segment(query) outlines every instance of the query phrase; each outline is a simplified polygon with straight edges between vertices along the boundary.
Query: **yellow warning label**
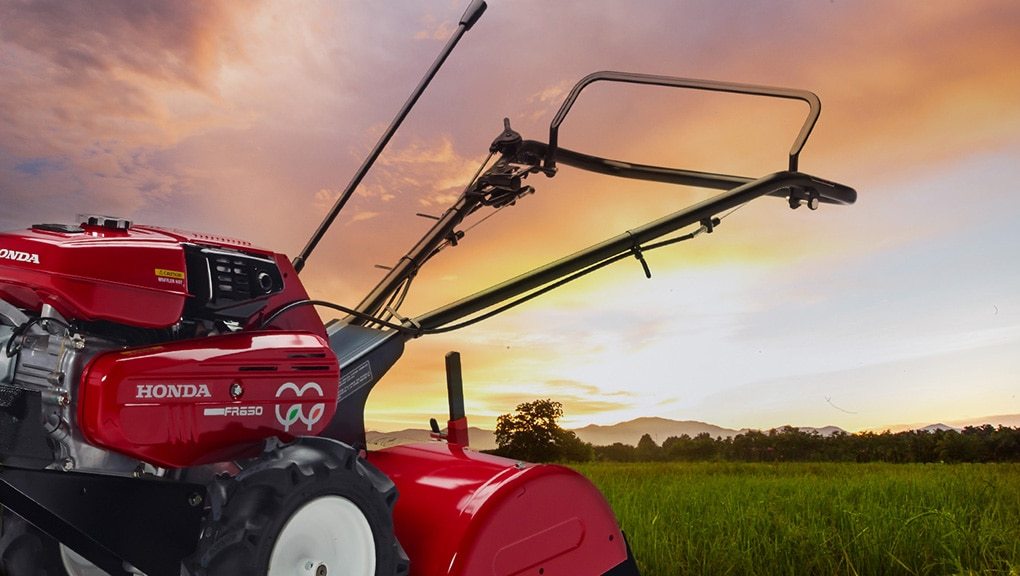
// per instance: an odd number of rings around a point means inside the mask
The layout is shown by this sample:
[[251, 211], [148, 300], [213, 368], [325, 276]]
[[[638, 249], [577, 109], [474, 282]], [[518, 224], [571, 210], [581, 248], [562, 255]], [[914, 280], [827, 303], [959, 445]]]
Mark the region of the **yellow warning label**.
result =
[[182, 280], [185, 278], [184, 272], [156, 268], [155, 271], [155, 275], [158, 277]]

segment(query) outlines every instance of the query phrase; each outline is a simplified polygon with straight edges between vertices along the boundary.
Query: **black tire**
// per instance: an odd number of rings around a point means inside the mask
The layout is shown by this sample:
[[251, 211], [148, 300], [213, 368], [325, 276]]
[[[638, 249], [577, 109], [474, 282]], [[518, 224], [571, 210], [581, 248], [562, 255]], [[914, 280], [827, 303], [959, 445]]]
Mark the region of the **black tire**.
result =
[[59, 545], [56, 541], [16, 514], [4, 508], [0, 517], [0, 571], [0, 576], [68, 576], [61, 561]]
[[[290, 444], [276, 446], [266, 451], [256, 463], [232, 477], [219, 479], [210, 486], [211, 506], [197, 550], [188, 564], [191, 573], [197, 576], [263, 576], [270, 573], [271, 561], [277, 562], [276, 570], [280, 571], [280, 557], [287, 557], [286, 543], [278, 545], [278, 540], [287, 541], [296, 532], [301, 535], [301, 524], [309, 511], [326, 510], [328, 506], [343, 505], [353, 512], [344, 517], [361, 515], [368, 524], [364, 534], [374, 549], [374, 576], [400, 576], [408, 574], [409, 562], [394, 533], [391, 509], [396, 500], [396, 489], [391, 480], [359, 456], [353, 448], [342, 443], [322, 438], [302, 438]], [[309, 570], [287, 569], [290, 574], [344, 574], [344, 561], [336, 562], [340, 566], [328, 566], [326, 562]], [[327, 557], [338, 552], [330, 547], [316, 544], [315, 557]], [[324, 531], [330, 531], [330, 522], [320, 522]]]

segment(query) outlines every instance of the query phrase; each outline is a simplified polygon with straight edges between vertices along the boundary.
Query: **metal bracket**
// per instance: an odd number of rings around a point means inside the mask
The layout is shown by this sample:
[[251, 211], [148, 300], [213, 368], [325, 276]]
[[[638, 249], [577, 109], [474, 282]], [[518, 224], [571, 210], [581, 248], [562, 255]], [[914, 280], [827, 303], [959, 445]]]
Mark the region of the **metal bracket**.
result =
[[127, 575], [131, 566], [150, 576], [179, 576], [181, 562], [196, 550], [206, 497], [206, 489], [202, 485], [158, 479], [121, 477], [82, 473], [0, 467], [0, 503], [113, 576]]

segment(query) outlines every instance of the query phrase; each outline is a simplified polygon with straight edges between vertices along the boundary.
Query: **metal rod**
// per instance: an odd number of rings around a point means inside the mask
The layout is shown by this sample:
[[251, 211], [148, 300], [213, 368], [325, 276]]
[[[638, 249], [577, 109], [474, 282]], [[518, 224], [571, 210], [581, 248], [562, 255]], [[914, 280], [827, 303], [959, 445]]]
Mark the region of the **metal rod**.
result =
[[851, 188], [796, 172], [778, 172], [743, 185], [632, 230], [460, 300], [417, 317], [414, 321], [425, 330], [437, 328], [468, 316], [623, 253], [631, 252], [633, 248], [736, 207], [756, 198], [790, 188], [801, 187], [815, 190], [822, 196], [847, 204], [855, 202], [856, 192]]
[[302, 251], [293, 261], [294, 270], [299, 273], [310, 255], [350, 198], [380, 154], [457, 44], [464, 33], [470, 29], [486, 9], [486, 3], [482, 0], [474, 0], [462, 16], [457, 29], [396, 116], [342, 193], [326, 217], [320, 224]]
[[607, 81], [681, 88], [800, 100], [809, 104], [809, 113], [789, 153], [789, 171], [793, 172], [798, 170], [799, 155], [817, 120], [821, 110], [820, 99], [810, 91], [746, 84], [619, 72], [603, 71], [588, 75], [575, 85], [550, 125], [549, 150], [545, 159], [544, 168], [551, 170], [555, 168], [559, 127], [582, 90], [589, 85], [598, 81]]
[[[386, 275], [355, 309], [360, 313], [374, 316], [384, 307], [391, 294], [408, 278], [414, 275], [417, 271], [442, 243], [448, 239], [467, 214], [471, 213], [480, 204], [480, 196], [468, 193], [471, 189], [470, 185], [456, 202], [417, 243]], [[356, 319], [351, 319], [351, 323], [360, 324], [365, 323]]]

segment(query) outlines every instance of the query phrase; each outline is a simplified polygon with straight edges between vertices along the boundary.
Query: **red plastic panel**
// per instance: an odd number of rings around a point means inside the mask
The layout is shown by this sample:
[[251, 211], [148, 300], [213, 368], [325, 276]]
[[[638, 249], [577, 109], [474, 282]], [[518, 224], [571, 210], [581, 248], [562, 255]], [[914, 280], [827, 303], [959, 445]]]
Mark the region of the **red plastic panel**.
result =
[[297, 436], [318, 435], [335, 415], [340, 373], [335, 356], [321, 336], [286, 331], [226, 335], [106, 353], [95, 357], [85, 371], [81, 384], [78, 418], [87, 441], [162, 467], [182, 467], [233, 459], [251, 451], [272, 435], [287, 440]]
[[[134, 226], [126, 230], [115, 230], [89, 225], [84, 232], [62, 232], [35, 228], [23, 231], [0, 233], [0, 297], [22, 308], [39, 310], [42, 304], [49, 304], [67, 318], [109, 321], [142, 327], [157, 328], [171, 326], [180, 320], [188, 294], [184, 249], [184, 243], [242, 250], [246, 253], [275, 260], [284, 281], [284, 289], [267, 297], [264, 308], [247, 321], [247, 328], [259, 327], [264, 315], [283, 305], [309, 298], [286, 256], [253, 247], [246, 242], [215, 236], [143, 226]], [[271, 324], [273, 328], [308, 331], [326, 337], [321, 320], [311, 306], [303, 306], [286, 313]]]
[[393, 447], [369, 454], [369, 460], [396, 482], [400, 496], [393, 512], [398, 537], [411, 559], [411, 575], [510, 576], [529, 574], [552, 576], [599, 576], [627, 559], [626, 545], [609, 506], [594, 486], [578, 473], [560, 466], [527, 464], [470, 451], [455, 445], [437, 442]]
[[92, 227], [85, 233], [67, 233], [34, 229], [18, 232], [0, 234], [0, 257], [0, 277], [0, 295], [25, 308], [38, 309], [44, 303], [51, 304], [62, 314], [70, 318], [101, 319], [148, 327], [164, 327], [176, 323], [180, 318], [187, 295], [184, 254], [180, 244], [182, 237], [140, 227], [122, 231]]

